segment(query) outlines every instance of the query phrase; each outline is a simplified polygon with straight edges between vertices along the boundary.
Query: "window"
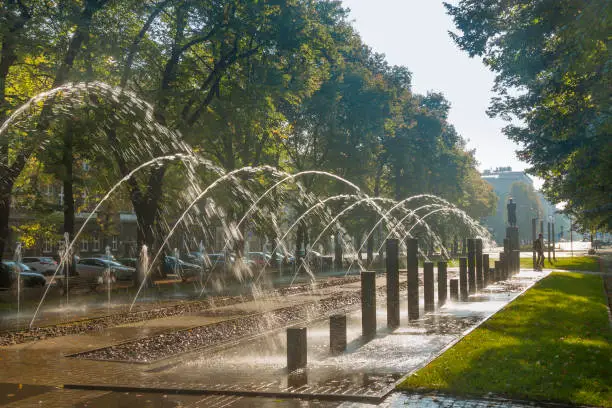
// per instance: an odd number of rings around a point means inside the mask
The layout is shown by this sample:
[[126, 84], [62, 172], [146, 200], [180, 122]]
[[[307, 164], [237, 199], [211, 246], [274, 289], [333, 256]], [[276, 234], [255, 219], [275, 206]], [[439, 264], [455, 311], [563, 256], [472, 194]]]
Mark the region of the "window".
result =
[[89, 243], [87, 238], [82, 238], [80, 245], [80, 247], [81, 251], [85, 252], [89, 251]]
[[112, 238], [112, 247], [110, 248], [114, 251], [116, 251], [118, 250], [119, 240], [117, 235], [114, 235]]
[[44, 239], [43, 251], [44, 253], [48, 253], [52, 252], [53, 248], [51, 240], [47, 239]]
[[95, 234], [92, 239], [92, 250], [96, 252], [99, 251], [100, 251], [100, 239], [98, 235], [96, 234]]

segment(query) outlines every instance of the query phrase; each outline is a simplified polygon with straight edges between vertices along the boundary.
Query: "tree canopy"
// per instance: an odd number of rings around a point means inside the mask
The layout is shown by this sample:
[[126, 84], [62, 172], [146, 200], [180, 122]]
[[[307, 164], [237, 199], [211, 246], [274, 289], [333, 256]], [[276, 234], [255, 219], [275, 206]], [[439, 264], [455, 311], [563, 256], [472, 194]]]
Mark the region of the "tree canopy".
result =
[[[185, 151], [195, 152], [228, 171], [246, 166], [271, 165], [287, 171], [320, 169], [340, 174], [374, 196], [400, 199], [419, 193], [433, 193], [454, 202], [475, 218], [486, 216], [495, 208], [495, 197], [490, 187], [479, 177], [473, 152], [467, 151], [465, 141], [448, 121], [449, 103], [441, 93], [418, 95], [411, 90], [411, 73], [407, 67], [393, 66], [363, 43], [347, 19], [347, 10], [336, 0], [239, 1], [235, 0], [64, 0], [52, 2], [6, 0], [0, 6], [0, 123], [31, 97], [55, 87], [78, 82], [89, 84], [77, 89], [69, 87], [31, 106], [27, 118], [13, 125], [0, 138], [0, 254], [5, 247], [11, 206], [36, 212], [41, 220], [57, 220], [47, 214], [63, 209], [65, 225], [56, 232], [74, 234], [74, 212], [90, 209], [98, 196], [140, 164], [161, 155]], [[159, 245], [160, 231], [179, 214], [177, 200], [188, 183], [181, 177], [192, 170], [167, 162], [150, 167], [129, 178], [119, 197], [104, 211], [133, 210], [138, 217], [138, 244]], [[56, 182], [64, 188], [63, 202], [28, 202], [43, 186]], [[304, 178], [303, 183], [314, 191], [343, 192], [341, 187], [313, 178]], [[243, 208], [222, 210], [227, 217], [238, 217]], [[225, 191], [227, 204], [238, 201], [235, 191]], [[211, 181], [215, 176], [202, 170], [197, 176]], [[40, 236], [50, 234], [50, 228], [37, 227]], [[83, 162], [96, 171], [83, 172]]]
[[565, 211], [574, 215], [585, 226], [611, 229], [612, 224], [612, 150], [610, 97], [611, 81], [610, 28], [612, 24], [612, 6], [609, 0], [461, 0], [457, 5], [445, 4], [459, 32], [453, 35], [456, 43], [471, 56], [483, 57], [484, 63], [496, 74], [495, 91], [499, 95], [492, 100], [489, 113], [513, 121], [503, 130], [508, 137], [522, 145], [517, 155], [531, 165], [530, 172], [544, 179], [544, 192], [555, 203], [565, 203]]

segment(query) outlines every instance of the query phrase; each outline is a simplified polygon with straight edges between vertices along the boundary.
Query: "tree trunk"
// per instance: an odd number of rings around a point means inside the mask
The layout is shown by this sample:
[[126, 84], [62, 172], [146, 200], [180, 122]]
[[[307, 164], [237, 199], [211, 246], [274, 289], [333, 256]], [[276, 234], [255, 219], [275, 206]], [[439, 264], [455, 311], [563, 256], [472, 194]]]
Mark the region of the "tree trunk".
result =
[[295, 255], [296, 265], [299, 265], [301, 260], [303, 257], [302, 248], [304, 241], [304, 228], [301, 222], [297, 227], [296, 238], [295, 251]]
[[[6, 99], [6, 81], [10, 68], [17, 60], [17, 56], [15, 50], [17, 45], [19, 33], [23, 30], [27, 21], [31, 18], [31, 14], [27, 8], [20, 3], [20, 15], [8, 13], [9, 20], [6, 23], [0, 51], [0, 126], [7, 118], [10, 107]], [[9, 246], [9, 223], [12, 188], [16, 177], [13, 167], [9, 165], [9, 144], [7, 136], [0, 136], [0, 253], [0, 262], [3, 258], [4, 252]]]
[[4, 250], [8, 250], [9, 246], [9, 221], [11, 198], [12, 183], [5, 183], [3, 182], [0, 186], [0, 262], [3, 258]]
[[[141, 284], [144, 279], [150, 282], [153, 277], [161, 278], [165, 278], [166, 274], [163, 267], [163, 257], [156, 260], [155, 264], [151, 264], [157, 250], [155, 246], [155, 229], [156, 208], [144, 202], [134, 203], [134, 209], [137, 219], [137, 248], [138, 254], [137, 275], [137, 284]], [[147, 253], [149, 258], [147, 262], [149, 273], [145, 278], [147, 271], [143, 270], [140, 266], [145, 264], [144, 260], [141, 257], [142, 249], [145, 244], [148, 249]]]
[[[8, 167], [8, 144], [0, 144], [0, 160], [1, 174], [3, 185], [0, 199], [3, 203], [0, 213], [0, 260], [8, 237], [8, 220], [10, 213], [10, 197], [13, 184], [23, 169], [33, 149], [29, 148], [18, 153], [17, 158], [12, 165]], [[89, 30], [93, 15], [106, 4], [107, 0], [90, 0], [87, 1], [79, 19], [75, 33], [72, 37], [66, 54], [54, 78], [53, 87], [57, 87], [65, 82], [84, 41], [89, 34]], [[15, 44], [10, 43], [9, 36], [4, 36], [2, 47], [2, 58], [0, 62], [0, 81], [2, 110], [5, 110], [4, 89], [6, 85], [6, 76], [10, 67], [16, 60], [14, 52]], [[9, 33], [13, 35], [24, 27], [25, 23], [32, 15], [21, 5], [22, 11], [22, 21], [10, 28]], [[48, 124], [45, 118], [52, 102], [46, 101], [40, 114], [43, 119], [39, 123], [39, 130], [46, 130]], [[8, 201], [9, 207], [5, 206]], [[12, 188], [7, 189], [8, 185]]]
[[[367, 265], [368, 267], [372, 264], [373, 260], [374, 238], [373, 234], [370, 234], [367, 241]], [[375, 180], [374, 191], [374, 197], [380, 197], [380, 192], [382, 173], [382, 165], [379, 165], [377, 169]], [[382, 234], [381, 227], [382, 229], [382, 223], [378, 228], [377, 233], [380, 241]], [[380, 161], [382, 164], [383, 160]]]
[[[107, 0], [88, 0], [85, 4], [80, 16], [79, 21], [74, 34], [71, 39], [67, 52], [57, 72], [53, 83], [53, 87], [60, 86], [66, 82], [75, 60], [81, 51], [83, 44], [87, 41], [93, 16], [97, 11], [103, 7]], [[74, 148], [74, 129], [69, 125], [64, 134], [64, 141], [62, 163], [65, 172], [63, 180], [64, 194], [63, 200], [64, 224], [64, 233], [68, 233], [70, 242], [74, 238], [75, 222], [75, 205], [73, 192], [74, 180], [73, 172]], [[76, 266], [73, 262], [69, 262], [67, 271], [68, 275], [72, 275], [76, 273]], [[46, 102], [41, 115], [44, 119], [46, 109], [51, 107]], [[47, 127], [48, 123], [43, 119], [43, 128]]]
[[400, 166], [396, 166], [395, 171], [395, 200], [400, 200], [402, 195], [401, 188], [401, 170]]
[[[64, 134], [64, 144], [63, 149], [62, 164], [64, 168], [63, 186], [64, 190], [63, 201], [63, 208], [64, 218], [63, 231], [68, 234], [69, 240], [72, 241], [74, 237], [75, 223], [75, 205], [73, 191], [73, 185], [74, 181], [73, 172], [73, 130], [69, 125]], [[73, 262], [68, 262], [68, 275], [71, 276], [75, 274], [76, 268]]]
[[336, 232], [334, 236], [334, 261], [335, 267], [337, 270], [341, 270], [343, 266], [343, 253], [340, 236], [341, 232]]

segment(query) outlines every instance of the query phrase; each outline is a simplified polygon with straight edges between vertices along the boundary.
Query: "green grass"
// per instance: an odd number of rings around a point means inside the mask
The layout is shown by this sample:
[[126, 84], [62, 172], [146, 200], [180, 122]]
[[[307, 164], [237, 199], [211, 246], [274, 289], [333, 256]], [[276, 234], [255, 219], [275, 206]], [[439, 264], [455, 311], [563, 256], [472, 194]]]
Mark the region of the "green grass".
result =
[[450, 267], [458, 267], [459, 265], [459, 259], [450, 259], [448, 262], [447, 266]]
[[574, 273], [553, 273], [471, 333], [437, 359], [405, 380], [398, 388], [405, 390], [438, 391], [459, 395], [477, 396], [489, 393], [512, 398], [612, 407], [612, 336], [601, 277]]
[[[545, 268], [565, 270], [586, 271], [593, 271], [597, 272], [600, 271], [599, 257], [595, 256], [578, 256], [574, 257], [559, 257], [554, 263], [550, 263], [546, 257], [544, 266]], [[520, 263], [522, 268], [533, 268], [533, 262], [532, 258], [521, 258]]]
[[[447, 262], [447, 267], [458, 267], [459, 265], [459, 259], [450, 259], [444, 261]], [[419, 259], [419, 267], [423, 267], [425, 261], [421, 259]], [[437, 258], [436, 260], [431, 261], [434, 263], [434, 267], [437, 268], [438, 262]], [[401, 266], [403, 266], [403, 269], [405, 269], [405, 264]]]

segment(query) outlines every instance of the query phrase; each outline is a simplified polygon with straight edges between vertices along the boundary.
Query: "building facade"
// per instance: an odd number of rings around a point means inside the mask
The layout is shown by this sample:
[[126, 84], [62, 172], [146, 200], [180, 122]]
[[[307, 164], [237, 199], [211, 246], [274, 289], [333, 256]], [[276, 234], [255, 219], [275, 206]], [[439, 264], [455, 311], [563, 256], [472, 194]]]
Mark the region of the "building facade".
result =
[[[509, 167], [501, 167], [494, 170], [485, 170], [481, 175], [493, 188], [498, 198], [496, 214], [485, 218], [483, 222], [491, 233], [498, 244], [503, 244], [507, 222], [506, 205], [511, 195], [512, 186], [516, 183], [524, 183], [528, 189], [534, 189], [533, 179], [524, 172], [520, 171], [514, 171]], [[570, 222], [566, 216], [558, 213], [556, 207], [547, 200], [541, 192], [536, 190], [537, 203], [517, 201], [517, 197], [513, 197], [517, 207], [517, 216], [519, 224], [520, 241], [524, 244], [531, 242], [531, 218], [537, 218], [542, 221], [555, 223], [555, 240], [558, 241], [562, 238], [561, 231], [569, 231]], [[544, 236], [548, 236], [546, 230]]]

